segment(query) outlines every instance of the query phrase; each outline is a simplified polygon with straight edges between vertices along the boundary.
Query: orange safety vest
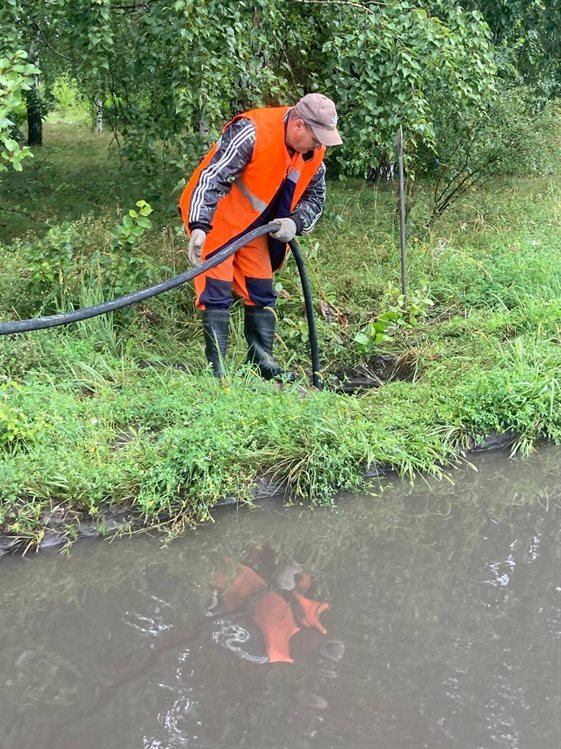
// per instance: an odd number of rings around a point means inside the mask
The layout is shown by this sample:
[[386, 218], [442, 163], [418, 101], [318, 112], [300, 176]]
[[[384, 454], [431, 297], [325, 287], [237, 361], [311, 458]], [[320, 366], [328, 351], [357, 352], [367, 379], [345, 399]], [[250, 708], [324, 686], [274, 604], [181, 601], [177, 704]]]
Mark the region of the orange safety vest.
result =
[[[290, 107], [262, 108], [249, 111], [234, 118], [224, 129], [241, 117], [249, 119], [255, 123], [255, 143], [253, 157], [233, 184], [229, 193], [219, 200], [205, 245], [205, 255], [218, 250], [244, 232], [277, 217], [266, 215], [269, 207], [286, 179], [294, 182], [294, 191], [291, 202], [290, 211], [295, 207], [323, 161], [325, 146], [314, 150], [312, 157], [305, 161], [302, 154], [295, 154], [291, 157], [285, 144], [285, 117]], [[185, 225], [188, 229], [189, 211], [192, 194], [198, 182], [200, 174], [213, 157], [219, 145], [219, 140], [203, 159], [195, 171], [180, 198], [180, 209]]]

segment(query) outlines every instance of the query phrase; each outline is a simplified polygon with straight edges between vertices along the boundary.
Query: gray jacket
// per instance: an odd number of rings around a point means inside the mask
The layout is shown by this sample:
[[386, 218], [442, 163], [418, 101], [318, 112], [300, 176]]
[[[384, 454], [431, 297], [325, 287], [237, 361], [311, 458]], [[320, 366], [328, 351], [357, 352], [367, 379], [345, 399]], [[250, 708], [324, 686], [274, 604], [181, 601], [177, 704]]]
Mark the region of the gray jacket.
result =
[[[189, 230], [202, 229], [208, 233], [212, 227], [212, 220], [219, 200], [227, 194], [236, 178], [240, 175], [252, 158], [255, 144], [255, 125], [251, 120], [241, 117], [228, 127], [219, 140], [219, 145], [212, 159], [201, 173], [192, 194], [189, 210]], [[325, 167], [322, 163], [290, 216], [296, 222], [298, 234], [308, 233], [313, 229], [322, 212], [326, 194]]]

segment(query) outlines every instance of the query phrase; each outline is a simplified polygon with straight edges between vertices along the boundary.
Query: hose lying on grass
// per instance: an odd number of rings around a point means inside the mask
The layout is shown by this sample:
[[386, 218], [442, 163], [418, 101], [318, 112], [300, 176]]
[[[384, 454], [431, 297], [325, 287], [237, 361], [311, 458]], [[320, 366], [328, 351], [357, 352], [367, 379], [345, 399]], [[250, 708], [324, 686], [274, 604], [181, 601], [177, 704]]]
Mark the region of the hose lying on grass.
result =
[[[87, 319], [132, 305], [175, 288], [191, 280], [197, 276], [218, 265], [244, 246], [258, 237], [277, 230], [278, 224], [271, 222], [245, 233], [199, 265], [172, 278], [148, 288], [127, 294], [109, 301], [64, 313], [31, 319], [6, 322], [0, 322], [0, 336], [33, 331], [67, 324]], [[303, 289], [309, 333], [312, 368], [312, 383], [316, 388], [321, 389], [321, 380], [319, 374], [319, 356], [311, 290], [298, 243], [292, 239], [290, 246], [296, 261]]]

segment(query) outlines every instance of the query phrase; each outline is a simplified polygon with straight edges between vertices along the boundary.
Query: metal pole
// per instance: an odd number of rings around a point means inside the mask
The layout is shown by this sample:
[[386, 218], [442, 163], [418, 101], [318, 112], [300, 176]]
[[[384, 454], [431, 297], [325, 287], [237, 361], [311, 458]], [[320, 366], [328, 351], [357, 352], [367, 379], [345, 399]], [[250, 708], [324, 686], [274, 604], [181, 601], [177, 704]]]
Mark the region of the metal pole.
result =
[[403, 134], [402, 127], [400, 127], [397, 134], [397, 138], [396, 142], [398, 155], [399, 179], [399, 206], [400, 228], [401, 267], [401, 273], [402, 293], [404, 297], [404, 307], [406, 311], [408, 305], [407, 296], [407, 261], [406, 238], [406, 208], [404, 184], [403, 145]]

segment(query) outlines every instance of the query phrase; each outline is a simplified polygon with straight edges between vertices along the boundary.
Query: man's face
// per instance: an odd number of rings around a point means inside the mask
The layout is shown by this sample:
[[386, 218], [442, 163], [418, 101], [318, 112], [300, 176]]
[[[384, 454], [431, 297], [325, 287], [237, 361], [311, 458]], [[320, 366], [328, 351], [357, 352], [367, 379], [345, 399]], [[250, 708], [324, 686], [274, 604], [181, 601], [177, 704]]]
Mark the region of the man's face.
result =
[[317, 140], [310, 126], [305, 123], [303, 119], [297, 118], [288, 120], [286, 132], [286, 145], [290, 148], [299, 153], [306, 153], [314, 149], [320, 148], [322, 144]]

